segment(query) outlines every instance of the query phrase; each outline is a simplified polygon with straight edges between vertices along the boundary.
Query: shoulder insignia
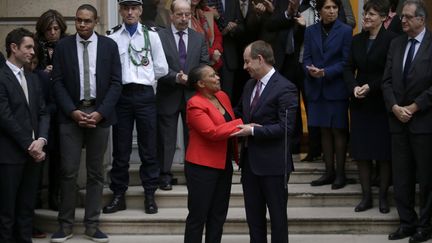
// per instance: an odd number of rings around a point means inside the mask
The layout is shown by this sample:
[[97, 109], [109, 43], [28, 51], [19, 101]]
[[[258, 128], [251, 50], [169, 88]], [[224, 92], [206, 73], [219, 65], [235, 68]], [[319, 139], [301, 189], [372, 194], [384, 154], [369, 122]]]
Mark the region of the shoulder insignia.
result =
[[120, 24], [116, 26], [107, 31], [106, 32], [107, 35], [110, 35], [114, 33], [119, 30], [122, 26], [121, 24]]

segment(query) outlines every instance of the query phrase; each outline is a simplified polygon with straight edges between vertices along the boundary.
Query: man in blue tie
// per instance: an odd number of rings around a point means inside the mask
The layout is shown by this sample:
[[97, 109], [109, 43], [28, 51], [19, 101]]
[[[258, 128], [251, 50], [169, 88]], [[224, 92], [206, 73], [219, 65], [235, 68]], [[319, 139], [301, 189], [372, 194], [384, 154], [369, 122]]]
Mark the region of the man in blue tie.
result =
[[[427, 16], [425, 4], [420, 0], [408, 0], [404, 2], [401, 17], [402, 26], [404, 34], [393, 40], [389, 49], [382, 87], [385, 101], [389, 114], [390, 131], [392, 135], [392, 155], [393, 181], [395, 202], [400, 218], [400, 227], [388, 236], [389, 240], [395, 240], [410, 237], [409, 243], [423, 242], [428, 240], [431, 236], [432, 192], [432, 149], [432, 54], [432, 33], [426, 28]], [[415, 210], [416, 179], [418, 180], [420, 192], [420, 210], [418, 215]]]

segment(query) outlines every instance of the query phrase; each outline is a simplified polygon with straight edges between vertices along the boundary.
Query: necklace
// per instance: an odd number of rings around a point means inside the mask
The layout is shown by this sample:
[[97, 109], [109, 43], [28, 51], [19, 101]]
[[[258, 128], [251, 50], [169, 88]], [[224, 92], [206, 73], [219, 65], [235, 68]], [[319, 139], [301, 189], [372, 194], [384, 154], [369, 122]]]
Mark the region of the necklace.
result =
[[[142, 27], [144, 38], [144, 47], [139, 50], [138, 50], [134, 47], [133, 47], [132, 43], [129, 43], [128, 51], [129, 57], [132, 63], [136, 66], [147, 66], [149, 63], [148, 54], [151, 49], [150, 44], [151, 44], [149, 40], [149, 35], [147, 27], [143, 25]], [[140, 61], [133, 58], [132, 51], [133, 51], [135, 55], [137, 55], [145, 51], [144, 55]]]

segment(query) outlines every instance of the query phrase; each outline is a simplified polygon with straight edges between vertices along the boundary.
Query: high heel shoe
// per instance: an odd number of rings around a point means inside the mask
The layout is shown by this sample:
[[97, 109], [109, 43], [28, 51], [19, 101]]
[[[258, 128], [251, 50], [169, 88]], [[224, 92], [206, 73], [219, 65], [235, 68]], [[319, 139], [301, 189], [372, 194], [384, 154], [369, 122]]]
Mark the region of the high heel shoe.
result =
[[369, 198], [363, 198], [359, 204], [355, 207], [354, 211], [357, 212], [362, 212], [367, 210], [371, 208], [372, 208], [372, 200], [369, 196]]
[[382, 197], [381, 199], [380, 197], [379, 204], [379, 209], [380, 213], [385, 214], [386, 214], [390, 212], [388, 201], [386, 197]]

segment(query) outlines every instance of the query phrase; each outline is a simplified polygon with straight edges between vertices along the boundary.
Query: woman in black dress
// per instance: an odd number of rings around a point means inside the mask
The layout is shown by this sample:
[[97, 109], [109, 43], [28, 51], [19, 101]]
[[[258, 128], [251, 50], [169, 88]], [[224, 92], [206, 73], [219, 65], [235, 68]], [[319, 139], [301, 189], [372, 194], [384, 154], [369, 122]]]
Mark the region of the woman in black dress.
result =
[[381, 213], [389, 213], [389, 208], [387, 198], [387, 193], [390, 182], [390, 177], [391, 173], [390, 162], [391, 155], [390, 150], [390, 136], [386, 111], [381, 89], [381, 82], [386, 61], [387, 51], [391, 41], [397, 34], [386, 30], [383, 25], [388, 12], [388, 7], [383, 0], [369, 0], [364, 6], [364, 21], [363, 32], [354, 36], [349, 61], [344, 72], [344, 78], [351, 93], [350, 107], [351, 123], [351, 155], [358, 163], [363, 196], [361, 201], [355, 208], [356, 212], [364, 211], [372, 207], [371, 183], [371, 173], [372, 161], [375, 160], [380, 166], [380, 177], [379, 209]]

